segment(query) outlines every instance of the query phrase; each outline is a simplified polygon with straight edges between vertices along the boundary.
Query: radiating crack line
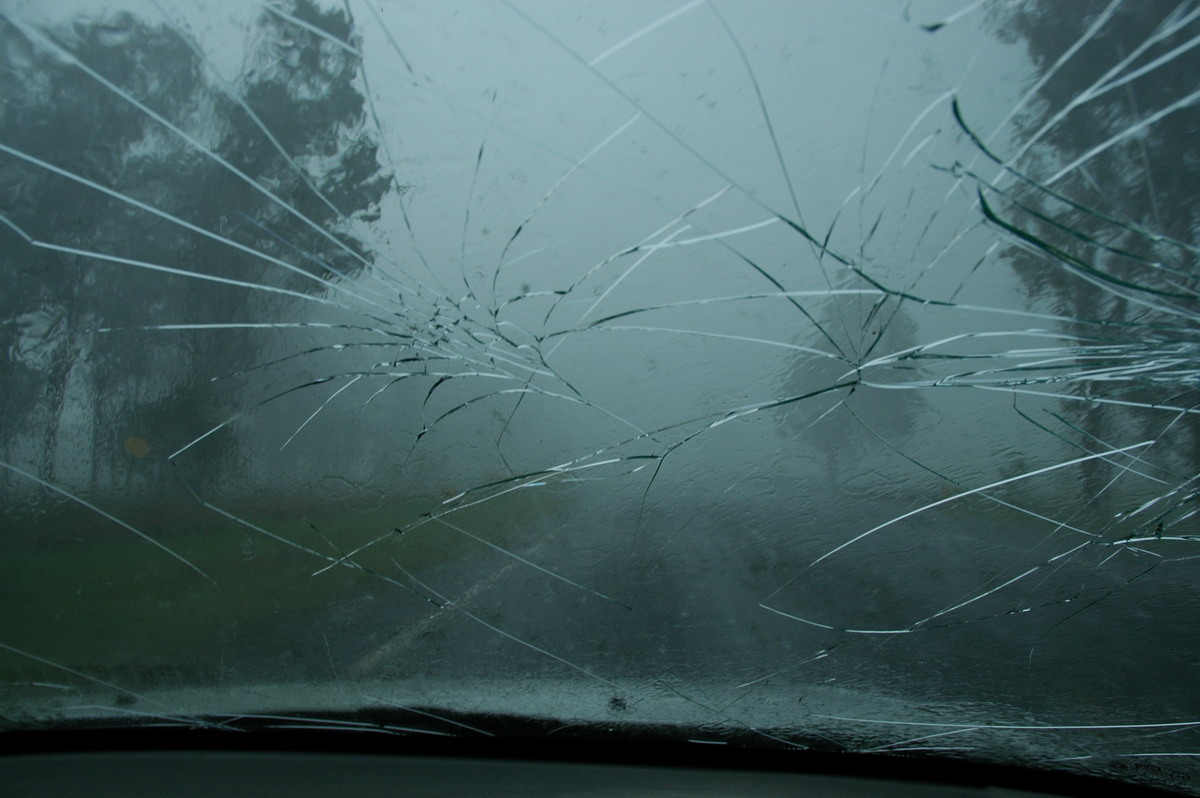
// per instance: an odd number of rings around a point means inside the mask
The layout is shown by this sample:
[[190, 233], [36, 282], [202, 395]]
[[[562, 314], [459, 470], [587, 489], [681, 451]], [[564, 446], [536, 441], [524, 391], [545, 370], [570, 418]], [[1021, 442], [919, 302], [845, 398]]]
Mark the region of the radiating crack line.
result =
[[4, 468], [20, 476], [79, 504], [84, 507], [129, 531], [163, 551], [189, 568], [209, 582], [216, 585], [216, 581], [196, 565], [175, 551], [124, 521], [103, 510], [85, 499], [63, 488], [58, 486], [7, 462], [0, 461], [0, 468]]

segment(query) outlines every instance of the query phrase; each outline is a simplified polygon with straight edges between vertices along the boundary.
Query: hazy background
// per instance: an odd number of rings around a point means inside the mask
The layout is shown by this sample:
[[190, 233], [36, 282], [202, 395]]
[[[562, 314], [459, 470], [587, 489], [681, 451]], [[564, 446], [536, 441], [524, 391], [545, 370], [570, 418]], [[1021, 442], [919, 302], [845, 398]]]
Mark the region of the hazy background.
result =
[[[1193, 721], [1194, 678], [1197, 314], [1195, 177], [1197, 7], [1193, 4], [1030, 2], [308, 4], [0, 4], [0, 262], [4, 271], [0, 496], [6, 556], [0, 662], [12, 708], [103, 682], [134, 693], [180, 686], [383, 680], [402, 685], [552, 677], [608, 686], [652, 713], [667, 683], [726, 729], [786, 723], [799, 733], [918, 735], [866, 723], [831, 732], [816, 710], [776, 710], [830, 686], [936, 708], [943, 720], [1059, 726]], [[986, 756], [1082, 756], [1090, 769], [1163, 748], [1136, 732], [1122, 738], [1005, 736], [955, 747]]]

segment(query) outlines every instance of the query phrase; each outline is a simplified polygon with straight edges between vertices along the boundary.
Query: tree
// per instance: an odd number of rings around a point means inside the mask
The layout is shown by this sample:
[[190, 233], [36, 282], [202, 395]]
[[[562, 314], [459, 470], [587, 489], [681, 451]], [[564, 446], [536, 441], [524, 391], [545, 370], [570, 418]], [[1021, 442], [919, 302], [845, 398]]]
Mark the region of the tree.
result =
[[[241, 77], [225, 87], [185, 32], [169, 24], [149, 22], [126, 13], [36, 32], [1, 16], [0, 125], [0, 265], [7, 288], [0, 297], [0, 342], [8, 356], [0, 365], [5, 411], [0, 421], [6, 459], [75, 490], [119, 487], [130, 472], [111, 466], [122, 458], [164, 455], [200, 422], [223, 413], [203, 388], [208, 379], [252, 365], [259, 356], [248, 331], [233, 329], [201, 338], [171, 333], [134, 334], [137, 329], [185, 322], [242, 324], [263, 311], [261, 296], [317, 295], [351, 283], [372, 264], [369, 249], [348, 229], [351, 216], [372, 213], [392, 182], [381, 166], [358, 83], [360, 64], [353, 52], [330, 41], [353, 42], [353, 21], [340, 10], [320, 12], [310, 0], [297, 0], [280, 13], [262, 11]], [[175, 440], [154, 440], [145, 430], [175, 422]], [[264, 294], [249, 285], [292, 292]], [[179, 418], [196, 420], [179, 428]]]
[[[1196, 4], [1082, 2], [1068, 4], [1036, 0], [1011, 11], [1000, 8], [992, 19], [999, 36], [1024, 43], [1039, 75], [1036, 92], [1017, 120], [1016, 133], [1008, 150], [991, 153], [1008, 169], [1000, 181], [981, 188], [986, 218], [1010, 235], [1008, 258], [1030, 293], [1046, 310], [1080, 320], [1074, 331], [1082, 335], [1078, 373], [1109, 369], [1102, 379], [1079, 378], [1065, 388], [1090, 398], [1196, 408], [1195, 378], [1200, 369], [1200, 274], [1197, 265], [1200, 207], [1194, 189], [1200, 177], [1200, 157], [1193, 144], [1200, 125], [1200, 106], [1195, 101], [1200, 71], [1200, 51], [1188, 46], [1198, 32]], [[1195, 414], [1175, 420], [1161, 413], [1133, 413], [1120, 405], [1096, 403], [1083, 414], [1079, 427], [1102, 441], [1134, 426], [1151, 438], [1171, 428], [1156, 450], [1174, 450], [1190, 475], [1200, 431]], [[1085, 470], [1089, 496], [1100, 492], [1111, 475], [1098, 462]]]

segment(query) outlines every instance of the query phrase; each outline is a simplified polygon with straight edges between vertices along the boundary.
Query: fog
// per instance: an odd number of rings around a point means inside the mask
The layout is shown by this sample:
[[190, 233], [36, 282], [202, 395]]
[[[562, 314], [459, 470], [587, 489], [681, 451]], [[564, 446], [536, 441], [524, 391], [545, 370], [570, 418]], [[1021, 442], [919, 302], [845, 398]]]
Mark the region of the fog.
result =
[[677, 726], [718, 740], [1017, 761], [1193, 790], [1200, 709], [1195, 703], [1198, 377], [1196, 82], [1200, 10], [1194, 3], [904, 2], [296, 3], [0, 3], [0, 260], [3, 264], [0, 471], [6, 617], [0, 621], [0, 706], [11, 727], [35, 719], [119, 720], [132, 711], [169, 719], [387, 706]]

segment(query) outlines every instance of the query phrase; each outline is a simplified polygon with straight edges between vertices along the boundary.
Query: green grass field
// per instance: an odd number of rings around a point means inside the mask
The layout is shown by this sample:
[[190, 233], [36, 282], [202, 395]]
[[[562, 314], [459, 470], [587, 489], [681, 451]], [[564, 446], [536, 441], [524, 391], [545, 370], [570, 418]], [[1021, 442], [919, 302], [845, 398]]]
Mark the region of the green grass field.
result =
[[[392, 531], [397, 521], [415, 517], [411, 506], [328, 519], [252, 518], [256, 525], [297, 545], [290, 545], [211, 512], [200, 510], [190, 522], [164, 534], [140, 528], [212, 578], [211, 582], [162, 549], [99, 517], [64, 516], [33, 535], [28, 528], [6, 538], [24, 541], [10, 546], [0, 562], [0, 643], [38, 658], [0, 650], [0, 682], [76, 683], [80, 679], [54, 664], [107, 680], [155, 681], [155, 675], [175, 670], [188, 674], [219, 672], [224, 649], [235, 640], [252, 640], [282, 623], [308, 617], [335, 601], [376, 586], [377, 580], [361, 570], [339, 565], [314, 576], [334, 559]], [[417, 570], [463, 556], [474, 543], [432, 523], [402, 539], [393, 535], [355, 556], [358, 565], [398, 578], [390, 557], [395, 554]]]

